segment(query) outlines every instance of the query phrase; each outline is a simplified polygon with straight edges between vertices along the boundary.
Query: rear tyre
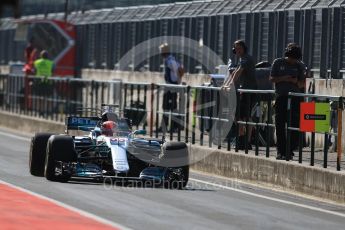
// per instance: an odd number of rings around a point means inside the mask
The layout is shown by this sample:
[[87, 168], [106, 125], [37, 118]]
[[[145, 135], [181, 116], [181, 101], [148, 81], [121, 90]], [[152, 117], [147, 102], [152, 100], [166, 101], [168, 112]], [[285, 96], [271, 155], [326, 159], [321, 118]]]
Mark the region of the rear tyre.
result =
[[162, 153], [160, 156], [160, 160], [161, 166], [168, 167], [167, 174], [167, 180], [164, 187], [175, 189], [180, 189], [185, 188], [188, 182], [189, 178], [189, 156], [188, 149], [186, 144], [182, 142], [167, 142], [163, 144]]
[[49, 138], [47, 146], [46, 155], [44, 175], [47, 180], [61, 182], [67, 182], [70, 178], [72, 174], [68, 173], [61, 169], [59, 173], [57, 170], [58, 162], [64, 163], [77, 162], [77, 155], [74, 148], [74, 142], [72, 137], [64, 135], [54, 135]]
[[30, 173], [35, 176], [43, 177], [44, 175], [44, 171], [46, 152], [46, 148], [48, 140], [53, 134], [51, 133], [36, 133], [34, 137], [32, 137], [31, 142], [30, 150], [29, 165]]

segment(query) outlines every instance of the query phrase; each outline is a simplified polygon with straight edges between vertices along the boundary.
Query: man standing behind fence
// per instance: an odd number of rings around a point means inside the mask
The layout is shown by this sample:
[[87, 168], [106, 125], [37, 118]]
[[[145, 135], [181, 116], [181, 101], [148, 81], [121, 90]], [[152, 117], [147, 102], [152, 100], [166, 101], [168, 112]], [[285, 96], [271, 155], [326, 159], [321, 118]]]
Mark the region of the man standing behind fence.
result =
[[[236, 88], [247, 89], [257, 89], [257, 83], [255, 77], [255, 64], [253, 58], [248, 54], [247, 50], [248, 48], [243, 40], [236, 40], [233, 45], [233, 52], [239, 59], [239, 63], [237, 67], [225, 81], [222, 87], [223, 89], [230, 87], [230, 85], [234, 83]], [[242, 93], [237, 95], [237, 100], [236, 119], [240, 121], [251, 121], [251, 112], [252, 108], [255, 103], [255, 94], [250, 94]], [[247, 133], [248, 141], [248, 149], [252, 149], [250, 141], [252, 132], [252, 128], [250, 125], [246, 133], [243, 124], [239, 128], [239, 134], [238, 149], [245, 149], [244, 135]]]
[[48, 53], [46, 50], [42, 50], [40, 54], [40, 59], [37, 59], [34, 63], [35, 70], [36, 72], [36, 76], [45, 77], [45, 79], [46, 79], [51, 76], [52, 76], [53, 68], [53, 61], [49, 60], [48, 57]]
[[[285, 51], [285, 57], [274, 60], [272, 67], [270, 79], [275, 85], [276, 94], [275, 109], [276, 136], [277, 138], [277, 159], [286, 159], [286, 129], [288, 113], [287, 114], [288, 92], [300, 92], [299, 86], [304, 80], [304, 70], [302, 66], [299, 62], [302, 56], [301, 48], [297, 46], [288, 46]], [[299, 105], [300, 99], [297, 97], [292, 97], [291, 104], [291, 127], [298, 127], [299, 112]], [[292, 152], [293, 147], [292, 143], [298, 143], [298, 133], [294, 130], [291, 135], [290, 149]], [[293, 156], [293, 153], [291, 152], [289, 156]]]
[[[35, 70], [37, 78], [38, 77], [42, 77], [44, 78], [38, 81], [35, 81], [35, 93], [40, 96], [43, 96], [46, 101], [46, 97], [53, 94], [50, 83], [47, 79], [52, 76], [53, 70], [53, 61], [49, 60], [48, 57], [48, 53], [46, 50], [42, 50], [40, 54], [40, 59], [37, 59], [34, 63]], [[39, 110], [41, 114], [43, 113], [43, 109], [44, 105], [43, 104], [43, 100], [39, 99]]]
[[[169, 44], [165, 43], [159, 46], [161, 55], [164, 60], [164, 76], [166, 84], [171, 84], [176, 85], [181, 83], [181, 78], [183, 74], [181, 73], [183, 68], [176, 60], [174, 56], [170, 52]], [[177, 96], [176, 89], [165, 88], [163, 96], [163, 103], [162, 107], [164, 112], [174, 112], [177, 108]], [[169, 121], [169, 117], [167, 114], [163, 114], [162, 124], [158, 131], [166, 132]], [[176, 117], [172, 116], [171, 119], [171, 125], [170, 129], [174, 131], [178, 128], [178, 122]]]

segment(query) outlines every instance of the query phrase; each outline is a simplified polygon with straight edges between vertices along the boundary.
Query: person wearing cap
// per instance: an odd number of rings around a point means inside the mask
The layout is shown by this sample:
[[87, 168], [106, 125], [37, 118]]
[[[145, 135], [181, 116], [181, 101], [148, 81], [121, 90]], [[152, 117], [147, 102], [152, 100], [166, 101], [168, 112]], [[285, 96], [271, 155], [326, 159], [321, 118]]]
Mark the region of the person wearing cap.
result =
[[[176, 60], [174, 56], [170, 53], [170, 49], [169, 44], [165, 43], [159, 46], [161, 55], [164, 61], [164, 78], [166, 84], [171, 84], [175, 85], [180, 84], [179, 71], [179, 64]], [[177, 108], [177, 92], [168, 88], [164, 90], [163, 99], [163, 103], [162, 107], [164, 112], [174, 112]], [[163, 114], [162, 124], [158, 131], [167, 131], [167, 127], [169, 122], [169, 118], [168, 115]], [[175, 130], [177, 129], [178, 125], [176, 118], [172, 117], [172, 120], [170, 129]]]
[[[288, 46], [285, 51], [284, 57], [282, 58], [275, 59], [273, 63], [270, 76], [270, 80], [275, 84], [276, 97], [275, 106], [275, 121], [276, 127], [277, 149], [277, 160], [286, 159], [286, 127], [288, 114], [287, 110], [288, 96], [288, 92], [300, 92], [300, 88], [299, 85], [303, 82], [305, 77], [304, 72], [305, 71], [300, 63], [302, 56], [301, 48], [297, 46]], [[300, 101], [298, 97], [292, 97], [291, 104], [291, 127], [298, 127], [299, 112], [299, 107]], [[290, 151], [294, 148], [293, 147], [292, 143], [298, 143], [298, 133], [294, 131], [291, 132]], [[294, 154], [290, 152], [290, 158]]]

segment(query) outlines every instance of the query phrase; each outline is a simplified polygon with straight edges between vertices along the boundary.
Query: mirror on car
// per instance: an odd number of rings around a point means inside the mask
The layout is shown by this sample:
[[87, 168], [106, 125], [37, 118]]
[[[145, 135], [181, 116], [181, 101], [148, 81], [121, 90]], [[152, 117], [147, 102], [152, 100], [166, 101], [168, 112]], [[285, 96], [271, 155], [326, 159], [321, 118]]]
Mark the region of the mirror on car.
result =
[[146, 135], [146, 130], [136, 130], [136, 132], [135, 130], [133, 134], [136, 135]]

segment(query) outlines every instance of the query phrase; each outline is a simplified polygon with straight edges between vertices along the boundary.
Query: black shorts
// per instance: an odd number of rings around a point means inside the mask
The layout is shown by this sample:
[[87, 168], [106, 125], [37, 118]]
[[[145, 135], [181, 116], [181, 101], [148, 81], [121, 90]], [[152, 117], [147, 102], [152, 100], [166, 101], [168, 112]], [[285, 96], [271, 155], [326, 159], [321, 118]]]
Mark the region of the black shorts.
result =
[[36, 84], [34, 86], [33, 90], [35, 95], [42, 96], [51, 96], [53, 91], [53, 87], [50, 83], [44, 82], [36, 82]]
[[236, 116], [238, 120], [244, 120], [247, 118], [251, 118], [251, 112], [256, 102], [256, 95], [254, 94], [243, 93], [241, 94], [237, 94], [237, 103]]
[[177, 94], [176, 92], [166, 91], [163, 96], [163, 110], [175, 110], [177, 107]]

